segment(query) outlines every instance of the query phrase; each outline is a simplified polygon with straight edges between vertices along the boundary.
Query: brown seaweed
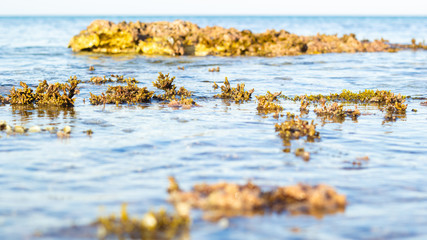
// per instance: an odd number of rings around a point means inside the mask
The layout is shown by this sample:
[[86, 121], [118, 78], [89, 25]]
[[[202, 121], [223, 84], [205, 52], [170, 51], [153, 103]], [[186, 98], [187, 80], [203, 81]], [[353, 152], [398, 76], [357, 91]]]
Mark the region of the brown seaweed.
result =
[[347, 204], [345, 196], [337, 193], [332, 187], [322, 184], [313, 186], [302, 184], [278, 187], [268, 191], [263, 190], [252, 182], [242, 185], [231, 183], [222, 182], [215, 184], [196, 184], [191, 191], [188, 192], [181, 190], [174, 177], [169, 177], [170, 185], [168, 189], [170, 197], [169, 199], [175, 206], [185, 204], [193, 208], [197, 208], [203, 210], [205, 219], [215, 221], [224, 217], [249, 216], [264, 214], [270, 212], [279, 212], [287, 211], [293, 214], [309, 214], [317, 217], [321, 217], [326, 214], [344, 211]]

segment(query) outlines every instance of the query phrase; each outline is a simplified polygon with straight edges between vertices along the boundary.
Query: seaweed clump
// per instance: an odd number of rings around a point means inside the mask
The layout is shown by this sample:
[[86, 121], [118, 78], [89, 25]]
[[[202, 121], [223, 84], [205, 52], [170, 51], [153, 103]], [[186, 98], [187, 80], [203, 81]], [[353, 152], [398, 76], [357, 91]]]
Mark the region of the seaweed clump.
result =
[[335, 102], [332, 104], [328, 106], [326, 105], [325, 100], [321, 101], [321, 107], [315, 108], [314, 111], [317, 115], [325, 118], [332, 119], [335, 123], [335, 121], [340, 122], [347, 116], [353, 119], [353, 120], [357, 120], [358, 116], [361, 114], [356, 105], [354, 110], [350, 109], [343, 109], [343, 105]]
[[126, 103], [129, 104], [143, 103], [151, 101], [153, 96], [154, 92], [150, 91], [145, 87], [139, 87], [134, 83], [128, 82], [127, 86], [109, 86], [106, 92], [99, 95], [95, 95], [91, 93], [89, 99], [91, 104], [95, 105], [106, 104], [115, 104], [117, 105]]
[[171, 214], [162, 209], [157, 212], [152, 211], [148, 212], [141, 218], [130, 217], [126, 209], [126, 204], [123, 203], [120, 216], [112, 215], [103, 217], [99, 217], [95, 223], [98, 227], [98, 238], [102, 239], [114, 236], [120, 239], [176, 239], [176, 237], [184, 234], [188, 234], [190, 223], [190, 218], [187, 212], [182, 211], [177, 213]]
[[332, 93], [328, 95], [324, 95], [320, 94], [316, 95], [307, 95], [296, 96], [292, 98], [286, 97], [284, 99], [289, 99], [295, 101], [306, 101], [310, 102], [331, 101], [348, 102], [369, 104], [367, 103], [377, 103], [382, 105], [397, 102], [401, 102], [407, 97], [400, 95], [402, 94], [397, 94], [397, 95], [390, 91], [382, 90], [375, 90], [365, 89], [364, 91], [354, 92], [345, 89], [340, 93]]
[[286, 211], [296, 215], [301, 214], [307, 214], [319, 217], [328, 214], [344, 211], [346, 206], [346, 197], [337, 193], [332, 187], [322, 184], [312, 186], [304, 184], [300, 184], [289, 186], [276, 187], [269, 191], [264, 191], [258, 186], [251, 182], [241, 185], [230, 183], [222, 182], [215, 184], [200, 184], [194, 185], [192, 190], [187, 192], [180, 189], [178, 184], [174, 178], [169, 177], [170, 185], [168, 191], [170, 196], [169, 200], [175, 205], [186, 204], [191, 207], [200, 209], [205, 211], [204, 218], [208, 220], [215, 221], [224, 217], [247, 216], [258, 215], [273, 212], [279, 213]]
[[284, 152], [290, 152], [291, 140], [294, 140], [306, 137], [307, 141], [312, 142], [316, 139], [320, 139], [319, 133], [316, 129], [316, 126], [313, 119], [310, 124], [308, 121], [302, 120], [292, 115], [288, 114], [288, 119], [280, 124], [278, 123], [275, 124], [275, 130], [279, 135], [282, 139], [285, 147]]
[[66, 83], [63, 84], [61, 83], [48, 84], [46, 80], [45, 80], [39, 84], [35, 91], [29, 87], [26, 83], [20, 82], [21, 89], [15, 89], [15, 87], [12, 88], [9, 95], [9, 100], [11, 104], [21, 104], [19, 105], [35, 104], [41, 106], [45, 105], [54, 106], [58, 106], [67, 107], [74, 106], [74, 96], [80, 92], [77, 87], [79, 83], [75, 76], [74, 78], [69, 78], [71, 79], [70, 84]]
[[256, 96], [258, 103], [257, 109], [259, 113], [264, 114], [275, 113], [283, 111], [283, 107], [274, 102], [278, 102], [278, 98], [281, 94], [281, 92], [277, 92], [273, 94], [268, 91], [267, 90], [267, 94], [265, 95]]
[[245, 85], [244, 83], [238, 84], [235, 88], [231, 86], [229, 82], [227, 77], [226, 76], [224, 83], [221, 87], [221, 89], [222, 93], [214, 95], [214, 97], [219, 98], [226, 99], [230, 99], [236, 102], [237, 103], [241, 103], [245, 101], [249, 101], [253, 92], [254, 92], [254, 88], [248, 91], [245, 90]]
[[181, 86], [177, 91], [177, 86], [173, 83], [176, 77], [169, 77], [169, 74], [164, 74], [160, 72], [157, 81], [153, 82], [153, 86], [159, 89], [164, 91], [164, 94], [158, 94], [153, 97], [162, 100], [169, 101], [168, 106], [173, 107], [177, 107], [190, 108], [193, 106], [197, 106], [196, 102], [191, 98], [192, 92]]
[[0, 95], [0, 105], [3, 105], [11, 103], [9, 102], [9, 98], [8, 97], [4, 97]]
[[[110, 83], [139, 83], [139, 81], [138, 81], [134, 78], [128, 77], [130, 78], [126, 78], [122, 75], [116, 75], [112, 74], [111, 77], [108, 78], [105, 76], [102, 77], [96, 76], [93, 77], [87, 82], [99, 85], [101, 84]], [[116, 79], [113, 79], [114, 78]]]

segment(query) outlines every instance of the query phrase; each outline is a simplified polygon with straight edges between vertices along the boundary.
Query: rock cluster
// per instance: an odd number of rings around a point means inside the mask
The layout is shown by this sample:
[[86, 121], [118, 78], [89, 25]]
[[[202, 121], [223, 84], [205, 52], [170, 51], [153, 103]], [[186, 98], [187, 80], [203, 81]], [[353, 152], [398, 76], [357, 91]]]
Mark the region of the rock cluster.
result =
[[208, 55], [225, 56], [266, 56], [270, 57], [277, 56], [326, 53], [395, 51], [386, 40], [376, 40], [372, 42], [366, 40], [362, 41], [357, 40], [354, 34], [343, 35], [343, 36], [319, 34], [312, 36], [299, 36], [283, 30], [268, 30], [262, 33], [254, 33], [249, 30], [240, 31], [234, 28], [225, 28], [217, 26], [202, 28], [195, 24], [187, 21], [178, 20], [171, 22], [162, 21], [149, 23], [138, 22], [122, 22], [117, 24], [106, 20], [94, 20], [87, 28], [71, 39], [69, 46], [74, 52], [87, 51], [105, 53], [138, 53], [146, 55], [167, 55], [171, 56], [186, 55], [204, 56]]

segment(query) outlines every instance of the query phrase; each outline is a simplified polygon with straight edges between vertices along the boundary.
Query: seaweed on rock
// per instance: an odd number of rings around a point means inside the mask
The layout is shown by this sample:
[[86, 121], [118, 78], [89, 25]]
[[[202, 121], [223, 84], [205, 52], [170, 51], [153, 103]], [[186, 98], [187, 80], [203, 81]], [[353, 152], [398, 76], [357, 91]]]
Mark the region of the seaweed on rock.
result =
[[146, 55], [167, 55], [171, 56], [186, 55], [207, 56], [205, 55], [228, 56], [281, 56], [290, 55], [353, 52], [386, 52], [390, 50], [395, 51], [408, 46], [402, 45], [395, 45], [392, 49], [387, 40], [359, 41], [354, 34], [347, 34], [342, 36], [319, 34], [312, 36], [299, 36], [283, 30], [271, 30], [261, 33], [254, 33], [248, 30], [240, 31], [234, 28], [227, 29], [217, 26], [202, 28], [195, 24], [187, 21], [178, 20], [171, 22], [154, 22], [150, 23], [136, 22], [121, 22], [117, 24], [104, 20], [94, 20], [87, 28], [71, 39], [69, 46], [74, 51], [88, 51], [106, 53], [140, 53]]
[[180, 188], [174, 177], [169, 177], [170, 184], [168, 191], [170, 196], [169, 200], [176, 206], [188, 205], [189, 207], [201, 209], [205, 212], [204, 218], [208, 220], [215, 221], [224, 217], [247, 216], [257, 215], [272, 212], [279, 212], [287, 211], [293, 214], [307, 214], [319, 217], [328, 214], [344, 211], [347, 203], [345, 196], [337, 193], [332, 187], [322, 184], [312, 186], [304, 184], [277, 187], [265, 192], [258, 186], [251, 182], [241, 185], [230, 183], [222, 182], [215, 184], [198, 184], [194, 185], [192, 190], [187, 192], [180, 189]]

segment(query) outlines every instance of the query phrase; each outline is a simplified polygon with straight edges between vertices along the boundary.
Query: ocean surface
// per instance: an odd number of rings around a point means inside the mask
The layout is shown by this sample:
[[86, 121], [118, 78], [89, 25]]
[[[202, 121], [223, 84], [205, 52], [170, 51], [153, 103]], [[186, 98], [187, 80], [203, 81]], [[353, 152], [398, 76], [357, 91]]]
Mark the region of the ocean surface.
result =
[[[10, 125], [72, 127], [71, 138], [61, 139], [47, 132], [8, 136], [0, 131], [0, 239], [84, 239], [85, 235], [69, 229], [74, 226], [86, 226], [103, 214], [117, 212], [125, 201], [131, 215], [140, 216], [147, 211], [164, 207], [171, 210], [172, 206], [167, 201], [168, 176], [174, 176], [186, 191], [199, 182], [215, 183], [222, 180], [244, 184], [248, 179], [264, 187], [291, 185], [301, 182], [311, 184], [326, 183], [347, 196], [348, 204], [345, 212], [325, 216], [320, 219], [307, 215], [293, 216], [287, 213], [250, 217], [231, 218], [227, 227], [203, 220], [201, 211], [192, 210], [190, 239], [427, 239], [427, 107], [419, 104], [427, 98], [427, 51], [401, 51], [397, 53], [368, 53], [309, 55], [270, 58], [252, 57], [148, 57], [137, 55], [74, 54], [67, 46], [70, 39], [97, 18], [115, 21], [171, 21], [177, 19], [189, 20], [202, 26], [217, 25], [260, 32], [270, 29], [283, 29], [297, 34], [312, 35], [319, 33], [336, 34], [355, 33], [358, 39], [387, 39], [394, 43], [409, 43], [413, 37], [418, 41], [427, 40], [427, 17], [168, 17], [0, 17], [0, 95], [6, 96], [10, 89], [23, 81], [34, 87], [42, 80], [62, 82], [75, 75], [81, 80], [88, 80], [93, 76], [117, 74], [135, 78], [152, 91], [159, 71], [176, 77], [176, 84], [194, 92], [194, 99], [201, 106], [186, 110], [174, 110], [159, 102], [130, 106], [92, 106], [88, 100], [90, 92], [98, 94], [106, 90], [106, 85], [82, 84], [74, 109], [62, 110], [0, 106], [0, 120], [6, 120]], [[257, 95], [280, 91], [287, 96], [336, 93], [344, 89], [355, 91], [370, 89], [388, 90], [410, 96], [406, 115], [392, 122], [384, 121], [384, 113], [373, 105], [359, 106], [362, 114], [356, 122], [348, 118], [342, 123], [325, 121], [314, 114], [312, 105], [304, 119], [314, 119], [321, 137], [320, 141], [311, 143], [300, 140], [292, 142], [292, 150], [302, 146], [312, 154], [308, 163], [291, 153], [284, 153], [282, 141], [273, 128], [286, 118], [275, 119], [258, 114], [256, 100], [241, 104], [229, 103], [212, 97], [220, 91], [212, 88], [213, 82], [222, 83], [227, 76], [233, 86], [242, 82]], [[299, 104], [281, 99], [285, 112], [299, 113]], [[351, 163], [364, 155], [370, 157], [360, 167]], [[212, 73], [207, 70], [218, 65], [221, 71]], [[82, 132], [89, 129], [95, 133], [90, 137]], [[96, 71], [88, 71], [89, 66], [94, 66]], [[186, 67], [183, 72], [178, 66]]]

